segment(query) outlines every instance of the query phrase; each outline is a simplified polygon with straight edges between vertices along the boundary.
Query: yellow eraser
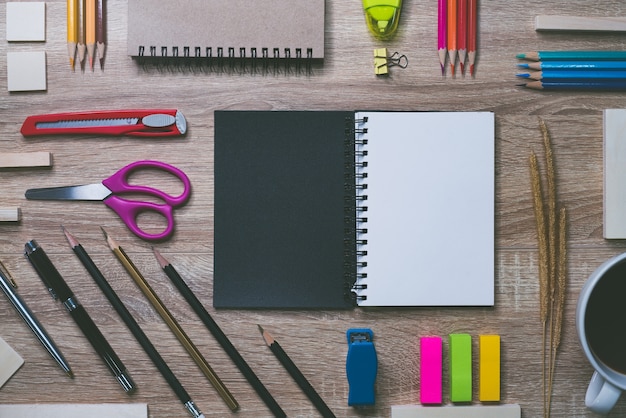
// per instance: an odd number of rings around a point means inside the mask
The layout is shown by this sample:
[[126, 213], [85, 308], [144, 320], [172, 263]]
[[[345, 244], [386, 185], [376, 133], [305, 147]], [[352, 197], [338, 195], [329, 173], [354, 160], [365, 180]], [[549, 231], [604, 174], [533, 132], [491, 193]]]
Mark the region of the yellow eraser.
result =
[[482, 402], [493, 402], [500, 401], [500, 364], [501, 360], [500, 351], [500, 335], [479, 335], [479, 400]]

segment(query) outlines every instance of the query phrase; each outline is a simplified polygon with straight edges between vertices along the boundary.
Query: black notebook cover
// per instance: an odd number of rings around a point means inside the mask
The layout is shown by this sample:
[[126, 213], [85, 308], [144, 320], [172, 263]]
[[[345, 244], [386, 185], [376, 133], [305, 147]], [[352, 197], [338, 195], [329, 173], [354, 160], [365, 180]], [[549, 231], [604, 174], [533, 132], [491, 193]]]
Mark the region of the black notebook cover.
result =
[[346, 139], [354, 136], [354, 112], [319, 112], [215, 111], [215, 209], [214, 308], [351, 308], [355, 303], [350, 297], [350, 284], [354, 282], [354, 255], [349, 253], [354, 246], [354, 192], [350, 186], [350, 173], [354, 173], [354, 143]]

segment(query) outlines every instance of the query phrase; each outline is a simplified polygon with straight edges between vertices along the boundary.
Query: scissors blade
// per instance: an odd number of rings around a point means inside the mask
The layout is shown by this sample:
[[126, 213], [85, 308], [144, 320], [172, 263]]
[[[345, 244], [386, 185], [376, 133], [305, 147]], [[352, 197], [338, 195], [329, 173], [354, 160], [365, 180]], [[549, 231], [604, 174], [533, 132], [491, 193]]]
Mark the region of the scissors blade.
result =
[[100, 183], [99, 183], [85, 185], [58, 187], [44, 188], [28, 189], [25, 193], [25, 197], [30, 200], [103, 200], [112, 193], [107, 187]]

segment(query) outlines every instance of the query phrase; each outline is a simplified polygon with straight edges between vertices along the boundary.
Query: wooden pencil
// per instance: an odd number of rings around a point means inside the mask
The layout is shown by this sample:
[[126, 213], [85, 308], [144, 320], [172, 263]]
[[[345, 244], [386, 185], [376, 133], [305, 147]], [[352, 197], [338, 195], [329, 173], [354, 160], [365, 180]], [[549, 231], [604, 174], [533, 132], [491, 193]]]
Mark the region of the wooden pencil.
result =
[[471, 77], [475, 74], [475, 67], [477, 51], [477, 0], [468, 0], [468, 5], [467, 9], [468, 17], [467, 31], [468, 63]]
[[533, 81], [532, 82], [524, 83], [518, 86], [536, 90], [593, 90], [616, 91], [621, 91], [626, 90], [626, 82], [622, 81], [604, 81], [582, 82], [578, 81], [566, 82], [555, 82]]
[[272, 336], [259, 325], [258, 326], [264, 340], [270, 349], [296, 382], [322, 415], [325, 418], [335, 418], [334, 414], [300, 371], [280, 345]]
[[95, 0], [86, 0], [85, 13], [85, 33], [86, 31], [85, 39], [86, 45], [87, 55], [89, 62], [90, 67], [93, 71], [93, 60], [95, 52], [96, 46], [96, 7]]
[[626, 71], [579, 71], [557, 70], [544, 70], [527, 73], [522, 73], [518, 74], [516, 76], [535, 80], [552, 81], [626, 81]]
[[576, 61], [586, 60], [590, 61], [597, 60], [607, 61], [620, 60], [626, 60], [626, 51], [617, 51], [613, 50], [603, 51], [573, 51], [544, 51], [521, 53], [517, 55], [517, 59], [524, 59], [534, 61], [553, 61], [578, 60]]
[[457, 52], [457, 0], [447, 0], [447, 47], [449, 59], [451, 69], [451, 73], [454, 77], [455, 71], [456, 60]]
[[536, 70], [573, 70], [593, 71], [600, 70], [604, 71], [609, 70], [615, 70], [626, 71], [626, 60], [621, 61], [539, 61], [535, 62], [519, 63], [518, 66], [520, 68]]
[[441, 65], [442, 77], [445, 73], [445, 67], [447, 52], [447, 0], [438, 0], [438, 52], [440, 64]]
[[86, 53], [86, 36], [85, 19], [86, 15], [85, 11], [86, 7], [85, 0], [78, 0], [77, 25], [77, 50], [79, 65], [83, 64]]
[[74, 69], [75, 67], [75, 58], [77, 46], [78, 38], [78, 31], [77, 33], [78, 25], [78, 0], [67, 0], [67, 44], [68, 52], [71, 68]]
[[464, 74], [465, 63], [467, 54], [467, 30], [468, 16], [467, 9], [468, 5], [467, 0], [458, 0], [458, 9], [457, 22], [458, 26], [457, 31], [457, 40], [458, 56], [461, 73]]
[[100, 68], [103, 69], [106, 44], [105, 11], [104, 0], [96, 0], [96, 20], [95, 24], [96, 30], [96, 46], [98, 54], [100, 64]]

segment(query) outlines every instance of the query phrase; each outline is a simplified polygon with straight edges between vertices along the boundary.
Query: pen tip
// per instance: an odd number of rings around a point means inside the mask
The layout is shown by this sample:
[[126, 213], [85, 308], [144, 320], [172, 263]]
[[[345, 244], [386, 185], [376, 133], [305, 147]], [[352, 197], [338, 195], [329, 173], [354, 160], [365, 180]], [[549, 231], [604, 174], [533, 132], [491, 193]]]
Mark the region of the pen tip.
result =
[[72, 371], [71, 370], [67, 370], [69, 371], [66, 371], [67, 376], [73, 379], [74, 377], [74, 375]]

